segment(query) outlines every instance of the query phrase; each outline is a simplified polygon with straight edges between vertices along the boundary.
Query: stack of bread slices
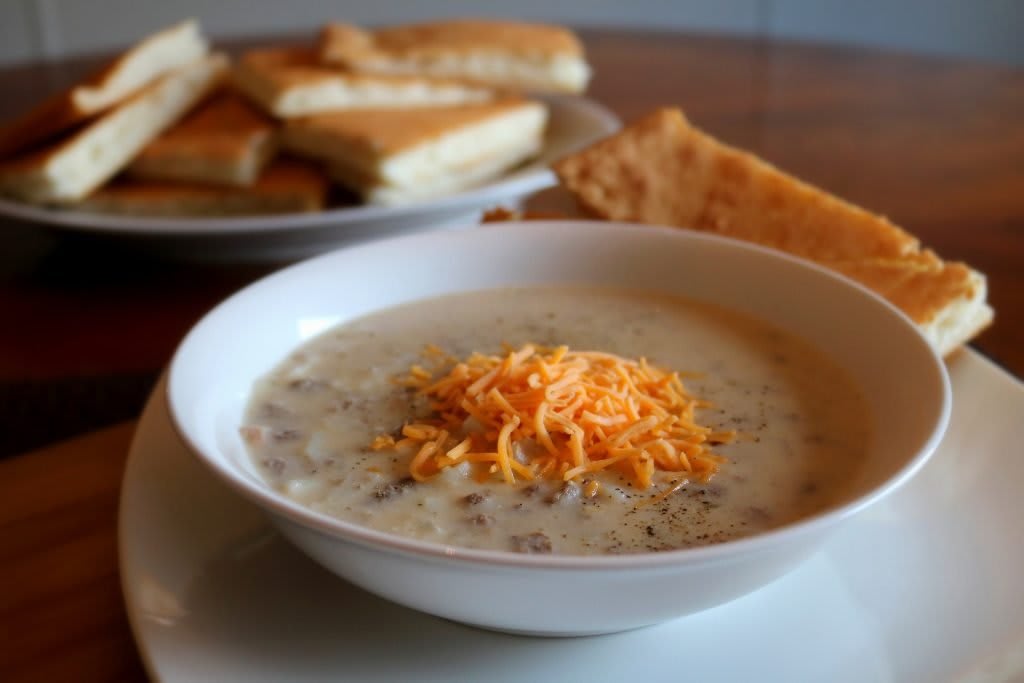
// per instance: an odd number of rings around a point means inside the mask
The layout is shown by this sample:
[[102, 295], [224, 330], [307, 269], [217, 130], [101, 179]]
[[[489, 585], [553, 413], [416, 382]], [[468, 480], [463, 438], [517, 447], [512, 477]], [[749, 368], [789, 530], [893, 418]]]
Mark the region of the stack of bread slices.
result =
[[94, 76], [0, 126], [0, 193], [26, 202], [134, 215], [217, 215], [313, 211], [326, 207], [332, 181], [365, 203], [394, 204], [437, 197], [490, 181], [539, 153], [549, 117], [545, 104], [523, 93], [544, 92], [579, 93], [585, 88], [590, 75], [579, 40], [561, 27], [514, 22], [457, 20], [367, 31], [345, 24], [326, 25], [315, 44], [259, 49], [243, 54], [233, 66], [224, 54], [212, 52], [195, 21], [187, 21], [146, 38]]

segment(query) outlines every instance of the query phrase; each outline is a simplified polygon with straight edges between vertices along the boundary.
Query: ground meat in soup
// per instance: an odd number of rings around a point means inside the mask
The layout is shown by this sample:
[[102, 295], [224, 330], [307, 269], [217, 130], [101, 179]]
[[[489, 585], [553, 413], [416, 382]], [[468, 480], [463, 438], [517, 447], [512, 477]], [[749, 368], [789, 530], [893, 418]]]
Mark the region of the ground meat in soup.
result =
[[[848, 496], [869, 439], [866, 405], [848, 376], [810, 345], [762, 322], [729, 311], [663, 295], [618, 290], [565, 287], [482, 291], [421, 301], [382, 311], [344, 324], [309, 341], [255, 386], [241, 432], [257, 468], [269, 484], [314, 510], [379, 530], [453, 546], [530, 553], [585, 554], [652, 552], [712, 544], [748, 536], [819, 512]], [[391, 380], [422, 360], [424, 346], [431, 343], [452, 356], [463, 357], [474, 351], [501, 353], [503, 342], [517, 348], [526, 343], [567, 346], [580, 350], [599, 350], [634, 358], [644, 357], [661, 367], [684, 372], [688, 391], [714, 405], [698, 411], [698, 420], [717, 430], [736, 430], [740, 438], [714, 447], [726, 460], [710, 482], [691, 482], [663, 500], [658, 497], [670, 484], [658, 481], [645, 491], [608, 470], [590, 476], [599, 482], [596, 495], [583, 495], [580, 483], [547, 480], [506, 484], [498, 476], [482, 482], [469, 466], [452, 466], [425, 483], [409, 479], [410, 450], [368, 448], [378, 435], [399, 435], [402, 425], [430, 414], [430, 402]]]

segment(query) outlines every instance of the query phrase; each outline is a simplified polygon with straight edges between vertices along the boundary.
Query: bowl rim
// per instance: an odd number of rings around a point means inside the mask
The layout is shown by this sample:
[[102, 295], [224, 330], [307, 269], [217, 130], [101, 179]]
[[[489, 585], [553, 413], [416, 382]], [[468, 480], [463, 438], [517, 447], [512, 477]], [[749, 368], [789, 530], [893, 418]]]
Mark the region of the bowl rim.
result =
[[907, 332], [913, 332], [911, 339], [937, 372], [941, 394], [931, 431], [916, 453], [880, 484], [850, 500], [807, 517], [753, 535], [716, 544], [653, 552], [583, 555], [561, 554], [527, 554], [508, 551], [474, 549], [400, 536], [331, 517], [289, 499], [227, 465], [227, 459], [209, 456], [193, 439], [179, 417], [175, 395], [182, 358], [204, 326], [239, 299], [249, 297], [284, 280], [297, 277], [322, 262], [344, 257], [358, 258], [361, 252], [415, 247], [418, 243], [464, 239], [475, 232], [430, 232], [397, 236], [336, 250], [295, 263], [256, 280], [218, 303], [198, 320], [180, 342], [169, 365], [166, 395], [171, 424], [190, 452], [223, 482], [268, 513], [344, 543], [352, 543], [392, 554], [492, 568], [608, 571], [676, 568], [730, 561], [740, 556], [769, 551], [786, 541], [816, 533], [856, 514], [902, 487], [925, 465], [941, 442], [951, 415], [952, 401], [951, 382], [944, 362], [906, 314], [863, 285], [815, 263], [777, 250], [724, 236], [672, 227], [613, 221], [574, 220], [512, 221], [484, 227], [488, 234], [508, 233], [550, 239], [552, 231], [603, 230], [619, 238], [629, 234], [658, 234], [683, 242], [710, 243], [758, 254], [758, 258], [767, 258], [836, 281], [866, 297], [885, 315], [894, 316]]

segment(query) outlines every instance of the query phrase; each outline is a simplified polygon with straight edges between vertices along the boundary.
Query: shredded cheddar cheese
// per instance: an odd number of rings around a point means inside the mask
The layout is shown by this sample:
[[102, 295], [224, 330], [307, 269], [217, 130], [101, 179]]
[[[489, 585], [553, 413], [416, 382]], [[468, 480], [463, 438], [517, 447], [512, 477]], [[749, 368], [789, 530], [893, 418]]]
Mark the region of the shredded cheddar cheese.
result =
[[499, 476], [505, 483], [542, 478], [581, 482], [587, 498], [597, 494], [601, 485], [591, 477], [605, 469], [618, 471], [643, 490], [660, 480], [669, 486], [660, 496], [670, 495], [692, 479], [707, 481], [724, 459], [710, 450], [710, 444], [733, 441], [735, 432], [716, 432], [695, 422], [695, 409], [709, 405], [688, 394], [679, 375], [654, 366], [642, 358], [637, 361], [597, 351], [571, 351], [565, 346], [550, 348], [529, 344], [500, 356], [475, 353], [464, 360], [448, 358], [435, 346], [428, 346], [423, 355], [438, 366], [433, 372], [415, 364], [399, 383], [416, 389], [431, 401], [432, 417], [402, 427], [400, 441], [382, 434], [370, 444], [374, 450], [409, 447], [417, 449], [409, 464], [411, 477], [422, 481], [463, 462], [474, 463], [486, 477]]

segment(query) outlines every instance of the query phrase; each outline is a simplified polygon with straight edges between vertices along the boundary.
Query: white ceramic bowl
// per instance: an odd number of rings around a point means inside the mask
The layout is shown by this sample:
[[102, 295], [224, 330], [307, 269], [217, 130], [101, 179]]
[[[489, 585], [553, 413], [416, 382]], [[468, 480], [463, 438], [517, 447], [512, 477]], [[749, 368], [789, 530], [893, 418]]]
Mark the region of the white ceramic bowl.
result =
[[[807, 557], [840, 522], [895, 491], [921, 467], [937, 445], [946, 426], [952, 400], [943, 363], [903, 315], [861, 287], [801, 261], [743, 243], [680, 230], [608, 223], [532, 222], [454, 233], [432, 233], [389, 240], [339, 251], [287, 268], [237, 293], [205, 316], [184, 340], [171, 365], [168, 391], [173, 420], [189, 446], [222, 480], [264, 509], [285, 536], [330, 570], [365, 589], [412, 608], [483, 627], [530, 634], [571, 635], [612, 632], [656, 623], [726, 602], [765, 585]], [[336, 323], [405, 301], [472, 289], [552, 283], [589, 283], [664, 291], [723, 305], [773, 322], [816, 344], [852, 374], [869, 398], [877, 437], [872, 444], [862, 482], [854, 498], [813, 518], [746, 539], [703, 548], [622, 556], [543, 556], [463, 549], [402, 538], [333, 519], [293, 503], [264, 484], [246, 454], [238, 429], [252, 384], [300, 343]]]

